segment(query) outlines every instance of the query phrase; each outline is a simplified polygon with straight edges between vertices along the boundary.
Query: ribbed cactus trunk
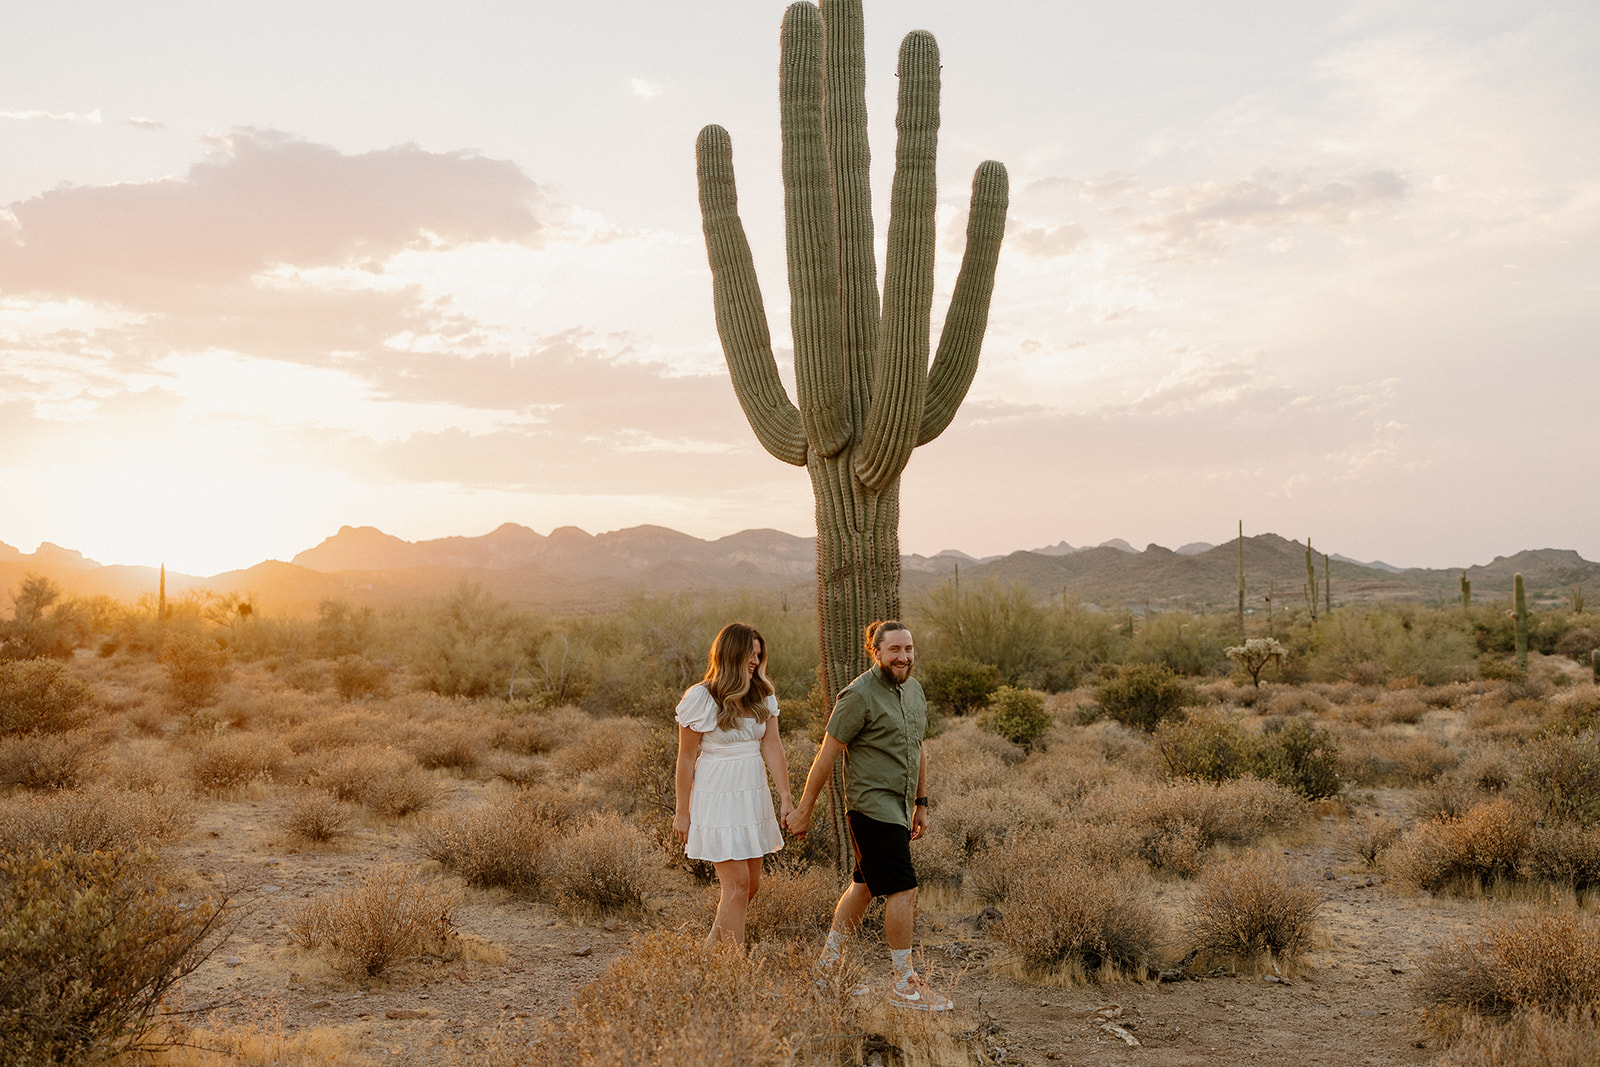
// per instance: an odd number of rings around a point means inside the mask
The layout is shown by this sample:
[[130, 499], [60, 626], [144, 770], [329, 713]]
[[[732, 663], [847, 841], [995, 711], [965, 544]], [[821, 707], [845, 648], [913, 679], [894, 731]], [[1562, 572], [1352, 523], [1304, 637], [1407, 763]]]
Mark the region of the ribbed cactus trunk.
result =
[[1519, 669], [1526, 670], [1528, 663], [1528, 615], [1523, 574], [1517, 571], [1514, 575], [1514, 603], [1515, 649], [1516, 664]]
[[1307, 538], [1305, 553], [1305, 559], [1307, 574], [1307, 597], [1310, 614], [1310, 621], [1314, 626], [1317, 621], [1317, 585], [1314, 556], [1310, 538]]
[[[864, 36], [860, 0], [792, 4], [785, 13], [780, 38], [779, 93], [787, 258], [798, 403], [790, 400], [778, 376], [764, 306], [737, 203], [730, 136], [721, 126], [705, 126], [696, 141], [697, 173], [718, 330], [736, 394], [757, 438], [775, 458], [809, 469], [816, 503], [820, 645], [819, 682], [830, 696], [867, 667], [862, 631], [871, 620], [900, 615], [899, 480], [914, 447], [936, 438], [951, 422], [976, 373], [1008, 203], [1008, 179], [1003, 165], [987, 160], [975, 171], [964, 255], [939, 343], [930, 367], [930, 325], [937, 232], [935, 171], [940, 91], [940, 56], [933, 36], [917, 30], [902, 40], [898, 66], [897, 144], [883, 293], [878, 295], [866, 122]], [[837, 767], [832, 810], [836, 828], [843, 820]], [[840, 863], [847, 861], [846, 836], [840, 833]]]
[[1471, 583], [1464, 570], [1460, 577], [1460, 589], [1461, 605], [1464, 612], [1470, 610], [1471, 602]]
[[1239, 523], [1237, 571], [1237, 626], [1238, 634], [1241, 644], [1245, 639], [1245, 587], [1244, 564], [1244, 539], [1242, 531], [1242, 519]]

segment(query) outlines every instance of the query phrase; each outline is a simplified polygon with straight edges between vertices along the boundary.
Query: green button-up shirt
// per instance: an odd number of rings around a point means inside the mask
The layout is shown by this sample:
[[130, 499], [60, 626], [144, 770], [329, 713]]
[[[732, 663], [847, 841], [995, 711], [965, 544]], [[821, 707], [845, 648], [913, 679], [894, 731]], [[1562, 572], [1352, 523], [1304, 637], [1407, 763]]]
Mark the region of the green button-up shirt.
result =
[[850, 683], [840, 694], [829, 719], [826, 731], [845, 746], [844, 775], [848, 808], [882, 822], [911, 827], [928, 709], [920, 683], [913, 678], [900, 685], [887, 681], [876, 666]]

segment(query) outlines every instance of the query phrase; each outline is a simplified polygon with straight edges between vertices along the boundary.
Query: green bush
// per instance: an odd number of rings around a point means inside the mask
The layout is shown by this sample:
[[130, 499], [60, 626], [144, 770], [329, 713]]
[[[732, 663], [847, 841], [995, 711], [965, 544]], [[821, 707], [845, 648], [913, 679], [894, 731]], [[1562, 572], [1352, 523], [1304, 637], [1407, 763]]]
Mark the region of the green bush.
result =
[[1600, 740], [1589, 734], [1577, 736], [1554, 736], [1531, 742], [1523, 751], [1522, 787], [1534, 800], [1545, 819], [1551, 821], [1575, 821], [1586, 826], [1600, 822]]
[[981, 664], [969, 659], [957, 658], [938, 662], [919, 672], [929, 704], [951, 714], [964, 715], [983, 707], [1001, 686], [1000, 669], [992, 664]]
[[1183, 720], [1167, 720], [1159, 723], [1152, 736], [1152, 746], [1164, 771], [1169, 777], [1193, 779], [1219, 783], [1254, 772], [1259, 765], [1261, 745], [1259, 739], [1231, 723], [1207, 716], [1196, 716]]
[[1093, 690], [1094, 696], [1106, 716], [1126, 726], [1153, 732], [1162, 721], [1186, 718], [1186, 707], [1200, 703], [1200, 698], [1166, 667], [1154, 664], [1134, 664], [1110, 671]]
[[36, 733], [62, 733], [83, 725], [92, 713], [93, 693], [87, 685], [69, 675], [61, 664], [44, 658], [0, 662], [0, 735]]
[[173, 704], [182, 709], [194, 709], [208, 706], [216, 702], [221, 686], [232, 671], [231, 659], [226, 647], [194, 626], [176, 626], [166, 634], [159, 651], [159, 660], [165, 672], [168, 694]]
[[1341, 751], [1328, 732], [1305, 719], [1271, 720], [1264, 729], [1258, 774], [1296, 792], [1310, 800], [1336, 796], [1344, 785], [1337, 771]]
[[1034, 691], [1004, 685], [993, 693], [979, 724], [986, 730], [1030, 750], [1037, 745], [1045, 732], [1055, 723], [1045, 707], [1042, 695]]
[[148, 853], [38, 850], [0, 854], [0, 1012], [0, 1064], [68, 1063], [142, 1047], [164, 996], [208, 957], [218, 943], [215, 935], [225, 904], [213, 900], [183, 907], [163, 885], [156, 859]]

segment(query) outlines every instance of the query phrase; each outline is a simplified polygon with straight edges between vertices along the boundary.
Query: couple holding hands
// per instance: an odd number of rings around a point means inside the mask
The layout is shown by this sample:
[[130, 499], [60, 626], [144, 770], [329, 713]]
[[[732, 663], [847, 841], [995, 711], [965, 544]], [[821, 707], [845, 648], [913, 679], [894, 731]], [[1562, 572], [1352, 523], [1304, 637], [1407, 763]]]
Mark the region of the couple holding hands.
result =
[[927, 827], [925, 729], [926, 701], [919, 683], [910, 677], [914, 661], [913, 637], [905, 624], [892, 620], [873, 623], [865, 635], [873, 666], [840, 692], [798, 804], [792, 800], [787, 765], [777, 725], [778, 701], [766, 675], [767, 645], [757, 630], [737, 622], [722, 628], [712, 645], [705, 680], [689, 689], [675, 711], [679, 730], [674, 831], [689, 857], [714, 863], [721, 896], [710, 936], [742, 944], [747, 910], [759, 888], [764, 854], [781, 850], [784, 841], [772, 805], [763, 765], [782, 797], [782, 826], [797, 836], [804, 836], [835, 759], [842, 753], [850, 835], [856, 863], [852, 881], [840, 897], [818, 968], [823, 982], [837, 970], [843, 943], [857, 928], [874, 896], [886, 897], [885, 930], [895, 977], [887, 995], [891, 1004], [925, 1012], [950, 1010], [952, 1001], [929, 988], [910, 963], [917, 883], [909, 846]]

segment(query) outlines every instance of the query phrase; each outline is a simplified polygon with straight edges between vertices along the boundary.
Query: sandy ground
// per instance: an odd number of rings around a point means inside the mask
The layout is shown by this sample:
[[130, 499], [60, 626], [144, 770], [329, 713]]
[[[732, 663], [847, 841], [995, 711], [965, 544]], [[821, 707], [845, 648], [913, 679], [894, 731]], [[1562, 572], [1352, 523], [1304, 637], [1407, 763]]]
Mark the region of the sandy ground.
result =
[[[1281, 849], [1315, 876], [1322, 899], [1317, 947], [1283, 983], [1255, 974], [1217, 975], [1163, 983], [1064, 987], [1025, 982], [959, 900], [927, 899], [919, 917], [918, 944], [924, 968], [954, 997], [958, 1008], [940, 1023], [962, 1037], [971, 1063], [1141, 1064], [1159, 1067], [1234, 1061], [1321, 1065], [1426, 1063], [1435, 1055], [1410, 996], [1410, 985], [1428, 951], [1450, 933], [1482, 922], [1481, 905], [1399, 892], [1337, 854], [1338, 819], [1324, 817], [1301, 842]], [[467, 948], [456, 960], [414, 964], [372, 981], [352, 981], [290, 943], [285, 925], [292, 908], [309, 897], [341, 889], [377, 862], [420, 863], [409, 830], [375, 824], [359, 829], [344, 844], [324, 850], [297, 845], [275, 828], [293, 793], [264, 790], [251, 799], [217, 803], [204, 810], [193, 833], [169, 855], [196, 883], [228, 888], [240, 908], [235, 931], [226, 945], [183, 984], [184, 1007], [231, 1005], [243, 1012], [266, 1001], [277, 1006], [286, 1027], [339, 1029], [376, 1062], [447, 1064], [488, 1036], [501, 1021], [552, 1015], [586, 981], [598, 975], [650, 922], [573, 923], [552, 908], [495, 891], [464, 890], [456, 919]], [[685, 875], [673, 874], [654, 905], [657, 924], [700, 889]], [[1380, 790], [1357, 795], [1356, 810], [1403, 814], [1404, 793]], [[865, 939], [859, 944], [876, 997], [888, 980], [883, 946]], [[1193, 883], [1171, 882], [1161, 888], [1162, 907], [1176, 915]], [[448, 805], [470, 802], [483, 785], [460, 781]], [[1106, 1013], [1140, 1043], [1136, 1048], [1100, 1026]], [[441, 884], [459, 885], [450, 875], [434, 872]]]

